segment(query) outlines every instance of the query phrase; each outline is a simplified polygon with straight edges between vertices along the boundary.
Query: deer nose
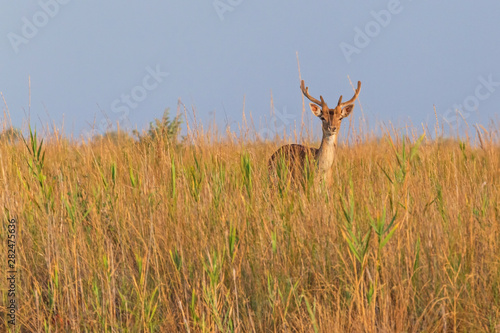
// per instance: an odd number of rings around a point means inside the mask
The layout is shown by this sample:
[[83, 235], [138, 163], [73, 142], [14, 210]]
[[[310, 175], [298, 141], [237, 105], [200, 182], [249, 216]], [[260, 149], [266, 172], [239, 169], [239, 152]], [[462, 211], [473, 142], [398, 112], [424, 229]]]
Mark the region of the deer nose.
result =
[[332, 132], [335, 132], [336, 130], [336, 126], [329, 126], [329, 130]]

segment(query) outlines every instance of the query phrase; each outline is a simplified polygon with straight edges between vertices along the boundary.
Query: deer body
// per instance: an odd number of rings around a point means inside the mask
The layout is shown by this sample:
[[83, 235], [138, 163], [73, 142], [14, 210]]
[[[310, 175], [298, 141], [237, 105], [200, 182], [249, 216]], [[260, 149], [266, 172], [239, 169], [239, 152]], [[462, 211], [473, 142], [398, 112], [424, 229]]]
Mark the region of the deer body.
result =
[[316, 169], [323, 179], [330, 183], [333, 175], [332, 167], [335, 157], [335, 151], [337, 146], [338, 132], [342, 120], [349, 115], [352, 111], [360, 90], [361, 82], [359, 82], [354, 97], [347, 102], [342, 103], [342, 96], [340, 96], [337, 106], [333, 110], [329, 108], [321, 95], [319, 101], [309, 95], [308, 88], [304, 86], [304, 82], [302, 79], [301, 84], [301, 89], [304, 95], [312, 102], [309, 105], [313, 114], [322, 120], [322, 128], [323, 134], [321, 144], [319, 148], [312, 148], [297, 144], [292, 144], [283, 146], [276, 151], [271, 157], [269, 161], [269, 168], [271, 171], [276, 168], [279, 161], [283, 159], [290, 171], [293, 178], [301, 177], [299, 175], [304, 172], [307, 162], [315, 162]]

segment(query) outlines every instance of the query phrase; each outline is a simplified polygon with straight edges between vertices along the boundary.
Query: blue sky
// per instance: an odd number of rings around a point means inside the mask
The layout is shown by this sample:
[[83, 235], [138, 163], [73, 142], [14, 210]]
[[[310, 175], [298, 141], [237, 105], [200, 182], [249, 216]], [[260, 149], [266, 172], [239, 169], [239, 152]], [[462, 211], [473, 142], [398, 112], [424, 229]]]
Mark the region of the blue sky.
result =
[[[178, 98], [190, 109], [195, 106], [198, 120], [205, 125], [214, 117], [221, 127], [228, 121], [235, 130], [242, 119], [243, 100], [246, 113], [251, 113], [257, 126], [267, 128], [266, 135], [301, 119], [302, 105], [296, 56], [298, 51], [302, 75], [313, 96], [323, 95], [330, 104], [335, 104], [340, 94], [351, 95], [352, 89], [347, 78], [363, 81], [360, 96], [364, 114], [372, 127], [391, 121], [399, 125], [427, 123], [432, 128], [435, 122], [434, 105], [441, 120], [463, 127], [454, 110], [458, 109], [469, 124], [487, 124], [490, 119], [498, 119], [500, 104], [500, 1], [384, 1], [259, 1], [237, 0], [177, 1], [101, 1], [41, 0], [19, 2], [3, 1], [0, 24], [0, 89], [8, 105], [13, 124], [18, 127], [25, 126], [27, 117], [38, 126], [51, 122], [76, 136], [91, 130], [94, 124], [98, 132], [106, 129], [107, 120], [122, 126], [143, 129], [167, 107], [176, 112]], [[271, 90], [277, 117], [270, 121]], [[351, 117], [358, 121], [362, 114], [358, 103]], [[31, 108], [29, 104], [29, 76], [31, 80]]]

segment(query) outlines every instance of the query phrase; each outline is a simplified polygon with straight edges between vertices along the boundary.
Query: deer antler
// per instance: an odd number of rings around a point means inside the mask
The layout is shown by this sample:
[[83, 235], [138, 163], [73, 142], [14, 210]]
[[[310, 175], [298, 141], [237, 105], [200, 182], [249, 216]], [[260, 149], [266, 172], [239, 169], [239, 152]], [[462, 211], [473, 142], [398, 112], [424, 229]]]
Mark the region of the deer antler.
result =
[[308, 87], [305, 87], [304, 80], [301, 80], [301, 89], [305, 97], [306, 97], [312, 102], [320, 106], [322, 106], [326, 104], [324, 101], [323, 97], [320, 95], [321, 102], [311, 96], [308, 91]]
[[341, 105], [342, 104], [342, 100], [343, 96], [341, 95], [340, 97], [337, 105]]
[[359, 80], [358, 83], [357, 88], [354, 95], [352, 99], [344, 103], [342, 103], [342, 97], [341, 95], [338, 104], [339, 105], [343, 107], [344, 106], [351, 104], [353, 104], [357, 98], [359, 94], [361, 86], [361, 82]]

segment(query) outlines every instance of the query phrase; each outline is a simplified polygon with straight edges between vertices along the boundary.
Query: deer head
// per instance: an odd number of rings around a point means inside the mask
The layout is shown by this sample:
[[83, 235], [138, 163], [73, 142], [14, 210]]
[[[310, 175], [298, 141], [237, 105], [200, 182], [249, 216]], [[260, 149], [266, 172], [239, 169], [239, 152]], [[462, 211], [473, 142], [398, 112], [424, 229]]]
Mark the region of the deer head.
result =
[[361, 83], [359, 80], [354, 96], [349, 101], [342, 103], [342, 97], [341, 95], [336, 107], [331, 110], [320, 94], [320, 101], [309, 95], [308, 88], [304, 84], [304, 79], [301, 82], [301, 87], [302, 93], [313, 103], [308, 103], [313, 114], [322, 120], [322, 127], [324, 135], [331, 135], [339, 131], [342, 119], [346, 118], [353, 110], [355, 101], [360, 93]]

